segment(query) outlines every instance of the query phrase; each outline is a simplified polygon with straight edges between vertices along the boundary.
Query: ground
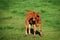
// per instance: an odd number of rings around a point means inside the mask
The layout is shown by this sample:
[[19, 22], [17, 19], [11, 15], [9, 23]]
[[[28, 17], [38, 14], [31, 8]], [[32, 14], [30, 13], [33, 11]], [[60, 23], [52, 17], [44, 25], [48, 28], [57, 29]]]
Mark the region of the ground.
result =
[[[59, 6], [60, 2], [59, 0], [0, 0], [0, 40], [60, 40], [60, 4]], [[27, 10], [32, 10], [33, 11], [41, 13], [38, 15], [41, 15], [42, 23], [43, 37], [41, 37], [38, 35], [37, 34], [35, 39], [33, 35], [34, 34], [31, 34], [27, 36], [25, 36], [25, 19]], [[40, 28], [37, 28], [37, 31], [40, 31], [38, 29]]]

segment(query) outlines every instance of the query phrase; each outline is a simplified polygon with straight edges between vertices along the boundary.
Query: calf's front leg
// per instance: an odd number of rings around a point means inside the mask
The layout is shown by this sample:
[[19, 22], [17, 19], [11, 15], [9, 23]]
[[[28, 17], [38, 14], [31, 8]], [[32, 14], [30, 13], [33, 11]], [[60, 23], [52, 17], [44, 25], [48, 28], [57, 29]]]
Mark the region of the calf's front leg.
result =
[[26, 24], [26, 29], [25, 33], [26, 31], [26, 37], [28, 34], [28, 29]]
[[29, 23], [29, 34], [31, 34], [30, 29], [31, 29], [31, 25]]
[[33, 24], [34, 28], [34, 37], [36, 37], [36, 26], [34, 25]]

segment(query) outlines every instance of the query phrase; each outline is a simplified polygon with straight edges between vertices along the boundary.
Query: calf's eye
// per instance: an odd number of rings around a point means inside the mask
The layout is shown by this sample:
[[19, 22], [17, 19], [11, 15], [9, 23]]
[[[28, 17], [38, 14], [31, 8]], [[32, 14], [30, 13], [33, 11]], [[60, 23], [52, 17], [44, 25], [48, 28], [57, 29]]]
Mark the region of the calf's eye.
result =
[[38, 14], [37, 17], [39, 17]]

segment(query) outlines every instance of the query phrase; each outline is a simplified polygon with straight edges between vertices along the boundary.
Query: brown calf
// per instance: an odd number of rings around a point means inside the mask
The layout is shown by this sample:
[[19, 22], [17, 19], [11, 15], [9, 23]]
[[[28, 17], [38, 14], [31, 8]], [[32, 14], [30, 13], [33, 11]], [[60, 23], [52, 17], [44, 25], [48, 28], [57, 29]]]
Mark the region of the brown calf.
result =
[[26, 30], [26, 34], [27, 36], [29, 32], [30, 35], [30, 29], [32, 25], [34, 29], [34, 38], [36, 35], [36, 27], [40, 26], [39, 27], [41, 37], [42, 35], [42, 28], [41, 23], [41, 19], [38, 13], [37, 13], [33, 11], [27, 11], [25, 23]]

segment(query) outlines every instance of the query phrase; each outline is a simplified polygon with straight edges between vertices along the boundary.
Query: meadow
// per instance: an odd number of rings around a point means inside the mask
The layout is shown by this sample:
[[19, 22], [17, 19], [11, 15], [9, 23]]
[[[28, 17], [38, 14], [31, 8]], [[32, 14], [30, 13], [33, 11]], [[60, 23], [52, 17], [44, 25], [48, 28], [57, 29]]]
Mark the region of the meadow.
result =
[[[0, 40], [60, 40], [60, 0], [0, 0]], [[43, 37], [41, 37], [38, 35], [37, 34], [35, 39], [33, 35], [34, 34], [31, 34], [27, 36], [25, 36], [25, 22], [26, 14], [27, 10], [33, 10], [31, 11], [39, 12], [39, 15], [41, 15], [42, 23]], [[40, 28], [37, 28], [37, 31], [40, 31], [38, 29]]]

